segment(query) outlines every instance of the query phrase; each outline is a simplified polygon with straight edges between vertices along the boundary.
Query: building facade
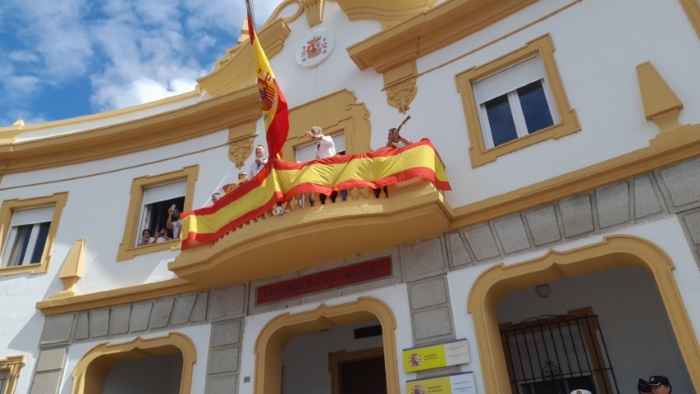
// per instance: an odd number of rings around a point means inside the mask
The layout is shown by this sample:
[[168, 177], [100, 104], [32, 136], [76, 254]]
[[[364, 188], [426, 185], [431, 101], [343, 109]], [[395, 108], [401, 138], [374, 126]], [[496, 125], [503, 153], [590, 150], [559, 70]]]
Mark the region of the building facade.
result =
[[[211, 195], [252, 165], [254, 147], [266, 141], [251, 53], [244, 34], [191, 93], [123, 110], [31, 126], [0, 128], [0, 393], [62, 394], [125, 393], [429, 393], [452, 385], [452, 393], [567, 393], [578, 388], [597, 393], [636, 393], [637, 378], [668, 376], [676, 392], [700, 392], [700, 76], [700, 4], [697, 0], [649, 1], [627, 0], [394, 0], [286, 0], [257, 32], [290, 106], [290, 132], [283, 151], [286, 161], [307, 161], [314, 147], [303, 132], [318, 124], [345, 155], [370, 152], [386, 145], [387, 131], [411, 115], [401, 134], [414, 141], [429, 137], [441, 156], [452, 190], [443, 192], [426, 179], [397, 183], [377, 199], [369, 188], [353, 188], [333, 203], [310, 204], [310, 194], [288, 202], [284, 215], [265, 214], [213, 242], [180, 249], [179, 239], [156, 242], [172, 206], [184, 212], [212, 204]], [[155, 243], [138, 247], [145, 229]]]

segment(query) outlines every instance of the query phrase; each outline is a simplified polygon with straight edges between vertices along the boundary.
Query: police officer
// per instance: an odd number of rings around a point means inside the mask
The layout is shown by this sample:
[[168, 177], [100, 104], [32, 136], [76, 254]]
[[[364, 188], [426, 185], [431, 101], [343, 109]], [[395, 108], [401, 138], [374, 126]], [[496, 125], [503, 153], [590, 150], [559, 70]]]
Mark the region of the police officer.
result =
[[668, 378], [663, 376], [651, 376], [648, 381], [648, 385], [651, 389], [651, 394], [670, 394], [672, 391], [672, 387]]

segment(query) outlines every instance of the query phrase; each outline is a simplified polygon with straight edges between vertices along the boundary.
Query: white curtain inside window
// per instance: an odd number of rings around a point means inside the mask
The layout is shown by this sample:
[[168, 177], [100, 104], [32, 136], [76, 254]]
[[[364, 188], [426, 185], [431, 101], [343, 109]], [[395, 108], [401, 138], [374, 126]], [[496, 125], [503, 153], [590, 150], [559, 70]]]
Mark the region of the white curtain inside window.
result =
[[12, 214], [10, 227], [32, 224], [43, 223], [52, 221], [55, 208], [55, 206], [48, 206], [44, 207], [16, 210]]
[[187, 180], [182, 180], [174, 182], [147, 188], [144, 190], [143, 199], [143, 204], [146, 205], [179, 197], [186, 196]]
[[540, 56], [535, 56], [505, 69], [473, 83], [473, 88], [475, 97], [477, 104], [481, 104], [485, 102], [508, 93], [521, 87], [538, 80], [545, 79], [545, 71]]

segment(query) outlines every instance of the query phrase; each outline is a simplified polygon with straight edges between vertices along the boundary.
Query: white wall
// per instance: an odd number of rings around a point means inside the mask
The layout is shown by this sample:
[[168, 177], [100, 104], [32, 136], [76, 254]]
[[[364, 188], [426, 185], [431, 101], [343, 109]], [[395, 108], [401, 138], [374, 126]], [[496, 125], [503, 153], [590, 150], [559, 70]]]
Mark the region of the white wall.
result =
[[579, 277], [566, 277], [550, 284], [552, 292], [549, 298], [544, 299], [537, 296], [533, 287], [511, 293], [502, 300], [498, 313], [498, 323], [518, 323], [529, 318], [547, 315], [565, 315], [567, 311], [590, 306], [598, 317], [598, 321], [612, 369], [621, 393], [636, 394], [637, 379], [657, 375], [668, 376], [676, 392], [692, 392], [693, 388], [657, 287], [651, 274], [638, 267], [622, 267]]
[[329, 330], [300, 335], [290, 340], [284, 350], [283, 361], [282, 394], [304, 393], [309, 394], [331, 394], [331, 377], [328, 362], [330, 352], [345, 351], [349, 352], [372, 348], [383, 347], [382, 336], [358, 339], [354, 339], [354, 329], [379, 325], [379, 321], [375, 320], [352, 325], [334, 327]]
[[102, 394], [179, 394], [182, 375], [182, 355], [167, 355], [165, 356], [155, 356], [144, 359], [139, 359], [120, 362], [111, 369], [106, 378]]

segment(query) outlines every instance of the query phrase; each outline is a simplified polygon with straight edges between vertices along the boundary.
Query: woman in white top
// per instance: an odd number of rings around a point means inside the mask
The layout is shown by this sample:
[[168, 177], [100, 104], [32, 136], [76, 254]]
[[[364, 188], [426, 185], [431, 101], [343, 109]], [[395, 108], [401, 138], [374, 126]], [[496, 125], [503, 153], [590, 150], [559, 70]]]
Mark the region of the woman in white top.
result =
[[248, 172], [249, 179], [251, 179], [257, 175], [268, 161], [268, 157], [265, 157], [266, 151], [262, 145], [258, 145], [255, 150], [255, 161], [251, 165]]

